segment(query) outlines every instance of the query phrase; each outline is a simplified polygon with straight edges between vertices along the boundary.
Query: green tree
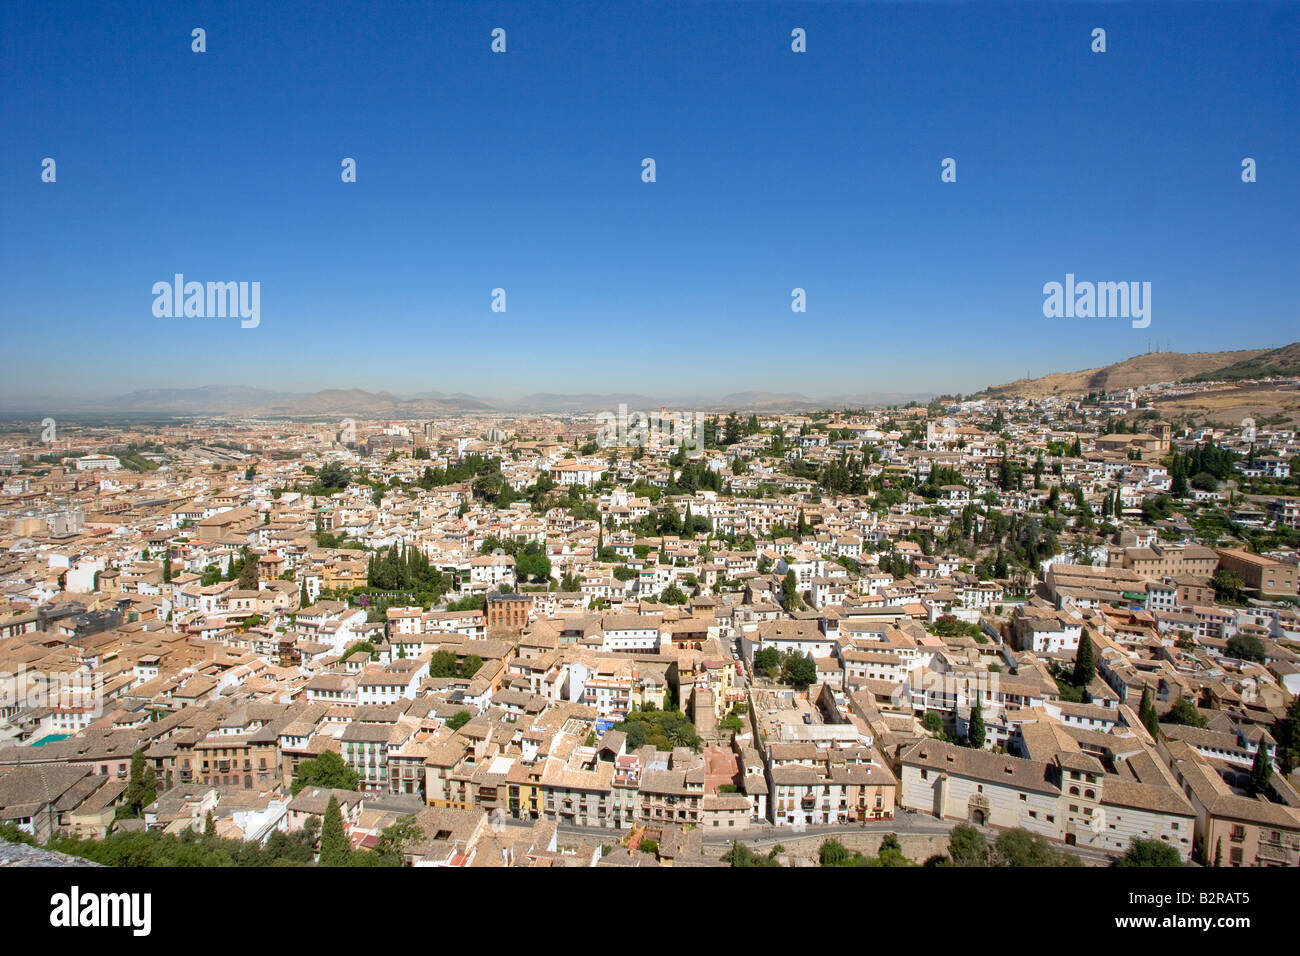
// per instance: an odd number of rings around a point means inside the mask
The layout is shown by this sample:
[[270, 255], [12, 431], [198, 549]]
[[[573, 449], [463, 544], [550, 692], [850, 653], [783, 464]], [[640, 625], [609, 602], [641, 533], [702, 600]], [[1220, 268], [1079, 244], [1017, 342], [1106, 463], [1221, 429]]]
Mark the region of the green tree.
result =
[[660, 601], [665, 604], [679, 606], [687, 603], [688, 598], [676, 583], [672, 583], [660, 596]]
[[331, 795], [329, 799], [322, 824], [319, 862], [321, 866], [348, 866], [351, 856], [351, 848], [345, 831], [341, 810], [335, 797]]
[[129, 810], [130, 816], [139, 817], [145, 807], [152, 803], [156, 797], [156, 775], [154, 769], [147, 764], [143, 750], [138, 748], [132, 755], [128, 785], [124, 795], [123, 807]]
[[406, 815], [382, 830], [374, 854], [378, 863], [387, 866], [402, 866], [404, 847], [423, 839], [424, 835], [422, 828], [417, 824], [414, 815]]
[[950, 833], [948, 855], [953, 865], [967, 867], [982, 867], [989, 865], [990, 849], [983, 833], [970, 824], [958, 824]]
[[1283, 718], [1275, 724], [1273, 734], [1277, 743], [1276, 756], [1280, 771], [1285, 775], [1289, 775], [1300, 763], [1300, 696], [1291, 701]]
[[733, 867], [780, 867], [776, 857], [780, 851], [780, 847], [774, 847], [767, 856], [760, 855], [745, 844], [733, 841], [731, 849], [722, 857], [722, 861]]
[[245, 547], [243, 551], [243, 558], [238, 577], [238, 589], [243, 590], [258, 590], [259, 582], [257, 567], [257, 558]]
[[1076, 655], [1071, 683], [1078, 688], [1086, 688], [1096, 676], [1096, 670], [1093, 645], [1089, 633], [1086, 628], [1082, 631]]
[[1126, 853], [1112, 864], [1115, 867], [1180, 867], [1184, 864], [1176, 848], [1160, 840], [1134, 837]]
[[1265, 646], [1259, 638], [1253, 635], [1237, 633], [1229, 639], [1226, 646], [1226, 651], [1229, 656], [1242, 660], [1263, 663], [1266, 656]]
[[1205, 718], [1201, 716], [1194, 704], [1187, 697], [1180, 697], [1164, 717], [1162, 722], [1167, 723], [1200, 728], [1205, 728], [1207, 724]]
[[530, 541], [516, 556], [516, 572], [521, 581], [533, 580], [538, 581], [544, 581], [550, 578], [552, 566], [541, 545], [534, 541]]
[[802, 602], [798, 593], [797, 579], [793, 569], [787, 571], [783, 581], [781, 603], [784, 610], [789, 613], [802, 608]]
[[471, 720], [471, 716], [468, 711], [462, 710], [455, 713], [452, 717], [447, 720], [447, 726], [454, 731], [458, 730]]
[[819, 847], [819, 861], [822, 866], [843, 866], [849, 863], [852, 855], [837, 839], [827, 839]]
[[1139, 710], [1139, 716], [1142, 723], [1153, 738], [1159, 739], [1159, 720], [1150, 687], [1144, 687]]
[[1067, 865], [1081, 865], [1077, 855], [1058, 850], [1043, 837], [1021, 828], [1014, 828], [1000, 833], [995, 841], [992, 856], [993, 864], [1000, 867], [1047, 867]]
[[806, 688], [817, 681], [817, 672], [816, 665], [812, 657], [795, 652], [790, 652], [786, 657], [783, 664], [782, 673], [783, 679], [788, 683], [800, 689]]
[[985, 740], [986, 729], [982, 714], [981, 703], [977, 700], [971, 711], [968, 729], [967, 742], [968, 746], [979, 749], [983, 748]]
[[640, 722], [628, 721], [617, 727], [626, 734], [626, 748], [629, 752], [638, 749], [647, 743], [649, 735], [646, 725]]
[[429, 676], [435, 678], [445, 678], [458, 676], [458, 663], [455, 655], [452, 651], [440, 650], [432, 655], [430, 663]]
[[1216, 598], [1220, 603], [1239, 605], [1243, 603], [1245, 582], [1243, 577], [1236, 572], [1225, 570], [1218, 570], [1211, 579], [1211, 585], [1215, 592]]
[[900, 867], [910, 865], [908, 861], [902, 852], [900, 843], [896, 834], [888, 832], [883, 839], [877, 857], [880, 866], [887, 867]]
[[298, 794], [305, 786], [356, 791], [359, 785], [359, 777], [356, 771], [346, 764], [338, 753], [328, 750], [322, 753], [316, 758], [304, 760], [299, 764], [298, 773], [292, 784], [291, 790], [294, 795]]
[[770, 680], [775, 680], [781, 671], [782, 659], [780, 651], [772, 646], [757, 651], [754, 656], [754, 668]]
[[1185, 469], [1176, 460], [1171, 476], [1171, 495], [1176, 498], [1182, 499], [1187, 497], [1190, 491], [1188, 479]]
[[340, 660], [346, 660], [354, 654], [360, 651], [365, 653], [373, 659], [375, 652], [374, 645], [367, 641], [358, 641], [347, 647]]
[[1266, 754], [1266, 749], [1261, 739], [1253, 760], [1248, 785], [1248, 793], [1252, 796], [1267, 795], [1272, 774], [1271, 763]]
[[351, 473], [337, 461], [330, 461], [320, 469], [308, 493], [317, 496], [327, 496], [335, 492], [345, 490], [351, 481]]

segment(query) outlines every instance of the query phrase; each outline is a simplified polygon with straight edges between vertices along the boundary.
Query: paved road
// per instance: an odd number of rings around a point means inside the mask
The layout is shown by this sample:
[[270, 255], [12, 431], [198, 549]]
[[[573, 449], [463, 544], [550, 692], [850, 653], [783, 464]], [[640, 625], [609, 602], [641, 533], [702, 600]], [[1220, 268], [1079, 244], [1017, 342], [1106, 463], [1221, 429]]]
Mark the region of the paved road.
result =
[[[778, 827], [766, 822], [752, 826], [742, 832], [719, 833], [705, 832], [702, 837], [703, 844], [716, 847], [737, 840], [755, 848], [772, 846], [797, 839], [840, 834], [847, 832], [890, 832], [900, 834], [946, 834], [963, 821], [938, 819], [926, 814], [900, 812], [894, 820], [871, 821], [861, 824], [807, 826], [800, 831], [790, 827]], [[562, 824], [558, 828], [561, 834], [585, 837], [593, 842], [614, 843], [628, 832], [602, 828], [580, 827]], [[1091, 866], [1108, 866], [1114, 857], [1094, 849], [1077, 847], [1067, 847], [1053, 843], [1057, 847], [1078, 855], [1085, 864]], [[984, 827], [980, 827], [991, 845], [1000, 831]]]
[[[766, 822], [752, 826], [744, 831], [722, 833], [704, 832], [701, 840], [706, 844], [730, 844], [734, 839], [753, 845], [773, 844], [801, 837], [827, 836], [845, 832], [883, 832], [925, 834], [941, 834], [949, 832], [958, 821], [945, 821], [922, 815], [901, 813], [894, 820], [869, 821], [864, 824], [844, 824], [807, 826], [800, 830], [790, 827], [778, 827]], [[560, 833], [612, 843], [629, 831], [595, 827], [580, 827], [561, 823], [558, 828]]]

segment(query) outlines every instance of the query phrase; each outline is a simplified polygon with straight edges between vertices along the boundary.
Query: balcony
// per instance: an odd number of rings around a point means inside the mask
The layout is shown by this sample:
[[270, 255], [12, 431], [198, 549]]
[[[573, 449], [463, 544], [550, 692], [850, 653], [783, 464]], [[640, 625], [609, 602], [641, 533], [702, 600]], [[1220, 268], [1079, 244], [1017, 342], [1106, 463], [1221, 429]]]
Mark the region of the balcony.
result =
[[1296, 866], [1300, 859], [1300, 848], [1288, 845], [1280, 841], [1260, 840], [1257, 849], [1257, 861], [1260, 865], [1271, 866]]

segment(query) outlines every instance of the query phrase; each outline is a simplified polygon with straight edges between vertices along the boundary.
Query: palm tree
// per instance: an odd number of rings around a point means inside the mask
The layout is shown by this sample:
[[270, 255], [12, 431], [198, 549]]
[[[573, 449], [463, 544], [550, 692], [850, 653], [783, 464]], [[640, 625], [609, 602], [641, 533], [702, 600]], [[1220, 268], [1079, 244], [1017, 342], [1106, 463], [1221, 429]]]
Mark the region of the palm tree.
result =
[[669, 741], [675, 747], [681, 746], [682, 747], [691, 746], [694, 735], [692, 728], [684, 722], [678, 722], [671, 725], [666, 729], [665, 734]]

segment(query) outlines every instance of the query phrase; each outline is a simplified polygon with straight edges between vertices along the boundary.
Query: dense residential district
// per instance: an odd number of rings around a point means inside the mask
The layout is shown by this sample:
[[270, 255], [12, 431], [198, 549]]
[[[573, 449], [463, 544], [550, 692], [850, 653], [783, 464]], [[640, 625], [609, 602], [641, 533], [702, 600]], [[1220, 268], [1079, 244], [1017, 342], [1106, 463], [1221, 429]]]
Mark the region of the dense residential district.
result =
[[1300, 612], [1297, 608], [1298, 435], [1287, 424], [1165, 422], [1139, 391], [1071, 398], [952, 400], [876, 410], [703, 414], [694, 440], [680, 417], [609, 440], [589, 415], [465, 415], [427, 422], [158, 419], [153, 422], [10, 424], [0, 435], [0, 841], [106, 863], [189, 862], [452, 866], [994, 865], [1151, 863], [1254, 867], [1300, 865]]

